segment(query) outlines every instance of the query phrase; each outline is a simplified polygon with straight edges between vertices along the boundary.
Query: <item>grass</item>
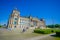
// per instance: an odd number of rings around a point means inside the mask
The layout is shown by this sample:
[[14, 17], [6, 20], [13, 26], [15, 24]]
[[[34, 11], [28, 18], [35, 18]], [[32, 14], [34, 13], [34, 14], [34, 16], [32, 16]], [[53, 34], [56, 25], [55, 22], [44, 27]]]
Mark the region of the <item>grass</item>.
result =
[[[41, 29], [43, 30], [37, 29], [37, 31], [35, 32], [39, 33], [40, 31], [40, 34], [42, 30], [42, 32], [46, 31], [49, 32], [47, 31], [51, 30], [55, 31], [52, 33], [60, 32], [60, 29], [52, 28], [54, 29]], [[60, 37], [56, 36], [51, 36], [49, 37], [47, 37], [39, 40], [60, 40]]]
[[36, 33], [45, 34], [56, 33], [56, 31], [60, 32], [60, 29], [52, 28], [54, 29], [50, 28], [52, 29], [35, 29], [34, 32]]
[[60, 40], [60, 37], [55, 37], [54, 40]]
[[[35, 29], [34, 32], [37, 33], [44, 34], [48, 34], [55, 32], [51, 29]], [[52, 31], [53, 31], [54, 32], [52, 32]]]

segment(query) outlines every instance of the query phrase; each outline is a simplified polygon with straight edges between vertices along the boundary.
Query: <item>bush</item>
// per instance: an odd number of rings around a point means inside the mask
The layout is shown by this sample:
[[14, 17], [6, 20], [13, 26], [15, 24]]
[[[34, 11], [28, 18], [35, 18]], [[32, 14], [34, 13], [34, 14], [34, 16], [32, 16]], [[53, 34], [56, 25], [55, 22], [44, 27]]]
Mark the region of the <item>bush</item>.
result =
[[35, 29], [34, 32], [37, 33], [47, 34], [54, 33], [54, 30], [50, 29]]
[[56, 35], [60, 37], [60, 30], [58, 31], [56, 31]]
[[0, 29], [2, 27], [0, 24]]
[[43, 30], [37, 29], [35, 29], [34, 32], [37, 33], [43, 33]]
[[56, 35], [59, 36], [60, 36], [60, 32], [56, 32]]

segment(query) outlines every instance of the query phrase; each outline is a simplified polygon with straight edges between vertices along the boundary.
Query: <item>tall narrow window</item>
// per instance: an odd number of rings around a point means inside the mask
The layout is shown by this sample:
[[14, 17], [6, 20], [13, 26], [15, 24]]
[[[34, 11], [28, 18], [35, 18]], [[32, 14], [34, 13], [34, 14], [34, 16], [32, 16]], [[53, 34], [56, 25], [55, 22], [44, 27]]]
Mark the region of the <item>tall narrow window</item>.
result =
[[16, 25], [16, 22], [14, 20], [14, 25]]
[[37, 25], [38, 24], [34, 21], [33, 23], [35, 27]]

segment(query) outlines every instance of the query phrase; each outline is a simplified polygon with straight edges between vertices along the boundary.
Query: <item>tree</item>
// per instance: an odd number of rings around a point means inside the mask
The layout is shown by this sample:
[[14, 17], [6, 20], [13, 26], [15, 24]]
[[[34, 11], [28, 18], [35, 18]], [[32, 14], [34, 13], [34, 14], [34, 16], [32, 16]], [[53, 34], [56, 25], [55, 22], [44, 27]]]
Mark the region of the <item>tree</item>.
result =
[[57, 24], [53, 25], [47, 25], [47, 27], [52, 28], [60, 28], [60, 24]]
[[47, 27], [52, 28], [54, 28], [54, 25], [47, 25]]
[[1, 24], [0, 27], [2, 27]]
[[55, 24], [56, 29], [57, 28], [60, 28], [60, 25], [59, 24]]

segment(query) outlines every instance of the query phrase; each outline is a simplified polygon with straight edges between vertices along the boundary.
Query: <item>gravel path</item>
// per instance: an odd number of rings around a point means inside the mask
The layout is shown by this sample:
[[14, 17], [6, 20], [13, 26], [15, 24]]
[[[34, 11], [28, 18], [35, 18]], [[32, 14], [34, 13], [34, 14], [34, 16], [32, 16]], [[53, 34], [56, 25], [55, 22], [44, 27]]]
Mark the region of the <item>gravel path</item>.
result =
[[27, 39], [24, 40], [42, 40], [49, 37], [51, 35], [55, 35], [55, 33], [54, 33], [52, 34], [51, 34], [40, 36]]

